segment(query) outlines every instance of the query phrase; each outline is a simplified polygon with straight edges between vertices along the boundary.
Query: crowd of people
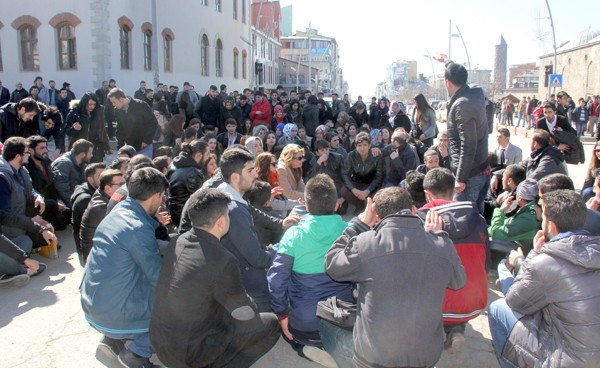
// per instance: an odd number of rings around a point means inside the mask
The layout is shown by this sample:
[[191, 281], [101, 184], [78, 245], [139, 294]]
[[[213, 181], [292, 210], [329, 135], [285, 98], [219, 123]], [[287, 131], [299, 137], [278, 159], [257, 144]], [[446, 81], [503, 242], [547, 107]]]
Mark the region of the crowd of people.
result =
[[[585, 162], [578, 120], [584, 113], [545, 101], [531, 137], [531, 154], [524, 158], [520, 148], [510, 143], [510, 131], [502, 126], [497, 132], [498, 147], [489, 150], [486, 99], [482, 88], [467, 86], [468, 72], [462, 65], [447, 61], [444, 80], [449, 95], [447, 129], [439, 132], [434, 111], [423, 94], [415, 95], [413, 112], [407, 115], [402, 102], [373, 97], [368, 107], [361, 97], [354, 103], [334, 93], [329, 104], [321, 94], [286, 90], [228, 92], [227, 86], [211, 86], [201, 97], [187, 81], [182, 89], [160, 83], [154, 92], [142, 82], [131, 98], [112, 80], [76, 100], [67, 83], [57, 92], [53, 80], [46, 89], [40, 76], [29, 91], [14, 91], [0, 107], [0, 137], [3, 147], [0, 162], [0, 287], [21, 286], [47, 267], [29, 257], [57, 239], [51, 230], [61, 231], [71, 227], [80, 263], [85, 268], [80, 301], [87, 322], [103, 335], [98, 347], [127, 367], [150, 367], [153, 353], [169, 367], [248, 367], [269, 351], [282, 336], [299, 355], [327, 367], [434, 367], [444, 350], [454, 352], [464, 348], [466, 323], [488, 309], [494, 349], [501, 367], [550, 366], [571, 367], [600, 366], [600, 318], [595, 312], [600, 304], [600, 143], [596, 143], [584, 189], [576, 192], [565, 165]], [[488, 271], [498, 266], [498, 284], [506, 297], [488, 305]], [[118, 146], [117, 159], [106, 163], [112, 141]], [[492, 265], [492, 251], [508, 255], [497, 265]], [[48, 140], [54, 140], [55, 152], [48, 152]], [[597, 97], [591, 107], [598, 115]], [[340, 313], [327, 313], [328, 305]]]

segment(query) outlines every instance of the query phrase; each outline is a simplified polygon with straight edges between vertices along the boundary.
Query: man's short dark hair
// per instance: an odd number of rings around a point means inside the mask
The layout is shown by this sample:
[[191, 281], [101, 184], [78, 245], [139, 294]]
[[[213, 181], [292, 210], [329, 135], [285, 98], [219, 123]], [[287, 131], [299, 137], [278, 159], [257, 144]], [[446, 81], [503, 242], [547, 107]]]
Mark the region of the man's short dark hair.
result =
[[455, 179], [450, 170], [446, 168], [435, 168], [428, 171], [423, 181], [423, 189], [431, 192], [435, 196], [446, 196], [453, 193], [455, 184]]
[[47, 139], [44, 137], [39, 135], [35, 135], [27, 138], [27, 144], [29, 148], [34, 149], [41, 143], [47, 142]]
[[88, 153], [91, 147], [93, 150], [94, 144], [89, 141], [84, 139], [80, 139], [76, 141], [75, 141], [72, 147], [72, 149], [73, 155], [77, 155], [83, 153]]
[[355, 144], [357, 145], [364, 142], [371, 143], [371, 140], [369, 134], [366, 132], [361, 132], [357, 134], [355, 140]]
[[515, 183], [517, 185], [524, 181], [526, 177], [526, 170], [521, 166], [517, 164], [511, 164], [505, 168], [508, 178], [511, 178]]
[[221, 84], [220, 86], [220, 90], [223, 91], [228, 87], [224, 84]]
[[108, 94], [107, 97], [110, 98], [115, 98], [117, 99], [126, 98], [125, 92], [121, 89], [117, 87], [116, 87], [112, 89], [111, 89]]
[[102, 191], [106, 185], [112, 184], [113, 178], [117, 176], [123, 176], [122, 172], [120, 170], [114, 169], [105, 169], [100, 176], [99, 185], [99, 187]]
[[24, 108], [25, 108], [25, 112], [34, 112], [38, 113], [40, 112], [40, 108], [38, 102], [33, 99], [29, 97], [23, 99], [17, 103], [17, 109]]
[[170, 146], [161, 146], [157, 148], [155, 152], [155, 156], [163, 156], [172, 157], [173, 152], [173, 148]]
[[306, 185], [304, 192], [307, 206], [309, 211], [312, 215], [329, 215], [334, 213], [338, 197], [335, 184], [331, 178], [325, 174], [318, 174], [309, 180]]
[[105, 170], [107, 166], [103, 163], [93, 163], [88, 165], [87, 165], [84, 171], [84, 176], [85, 174], [86, 179], [94, 176], [97, 170]]
[[156, 169], [162, 172], [163, 172], [163, 170], [168, 168], [170, 159], [169, 156], [163, 155], [162, 156], [158, 156], [153, 158], [152, 161]]
[[130, 159], [125, 175], [125, 179], [128, 183], [131, 177], [132, 173], [138, 169], [143, 168], [150, 167], [154, 167], [152, 160], [146, 156], [141, 154], [137, 154]]
[[571, 178], [564, 174], [559, 173], [555, 173], [547, 176], [543, 178], [538, 181], [538, 190], [540, 194], [544, 195], [551, 192], [558, 190], [570, 190], [574, 191], [574, 187], [573, 182]]
[[147, 167], [138, 169], [133, 172], [129, 180], [127, 185], [129, 196], [139, 201], [145, 201], [155, 194], [164, 192], [169, 186], [168, 180], [166, 178], [161, 172], [154, 168], [150, 167]]
[[243, 94], [242, 93], [239, 97], [239, 99], [240, 101], [245, 100], [243, 101], [248, 100], [247, 96]]
[[412, 208], [413, 202], [411, 197], [407, 190], [399, 187], [389, 187], [378, 191], [373, 200], [375, 207], [375, 211], [381, 219], [404, 210]]
[[115, 158], [109, 166], [110, 169], [116, 169], [121, 170], [124, 164], [129, 164], [130, 160], [130, 158], [118, 157], [116, 158]]
[[556, 96], [557, 99], [560, 99], [566, 96], [569, 97], [571, 96], [569, 95], [568, 94], [568, 93], [564, 91], [561, 91], [557, 93]]
[[315, 148], [314, 146], [315, 152], [318, 152], [319, 149], [330, 148], [330, 145], [328, 141], [324, 139], [320, 139], [315, 142]]
[[501, 134], [505, 137], [510, 138], [510, 131], [506, 128], [500, 128], [496, 131]]
[[551, 110], [556, 111], [556, 106], [553, 102], [547, 101], [543, 104], [543, 109], [553, 109]]
[[533, 134], [532, 137], [532, 141], [537, 143], [540, 147], [545, 147], [549, 145], [550, 143], [550, 136], [548, 131], [541, 129], [535, 129]]
[[209, 88], [210, 90], [214, 90], [217, 91], [218, 90], [216, 86], [215, 85], [211, 85]]
[[468, 73], [466, 69], [463, 65], [452, 62], [449, 62], [446, 66], [444, 74], [444, 78], [449, 81], [453, 83], [454, 85], [458, 87], [466, 85], [468, 78]]
[[426, 199], [423, 186], [425, 175], [415, 170], [411, 170], [407, 172], [405, 180], [406, 189], [411, 197], [415, 206], [420, 207], [426, 204]]
[[18, 155], [23, 155], [27, 148], [27, 142], [25, 138], [18, 136], [14, 136], [5, 140], [3, 144], [4, 144], [2, 151], [2, 157], [7, 161], [11, 161]]
[[233, 118], [227, 118], [225, 122], [225, 126], [229, 125], [233, 125], [237, 126], [237, 121]]
[[264, 96], [264, 95], [261, 91], [257, 91], [255, 92], [254, 93], [255, 97], [258, 96]]
[[190, 197], [187, 204], [188, 208], [188, 213], [191, 222], [194, 227], [207, 228], [212, 228], [220, 217], [228, 213], [228, 206], [231, 201], [231, 197], [223, 191], [213, 188], [206, 188], [195, 192]]
[[220, 168], [225, 182], [230, 183], [232, 173], [237, 173], [241, 175], [243, 168], [247, 162], [251, 161], [255, 158], [253, 156], [250, 152], [237, 148], [231, 148], [226, 150], [221, 158]]
[[587, 212], [586, 204], [581, 196], [574, 191], [570, 190], [560, 189], [544, 194], [543, 199], [543, 212], [548, 220], [553, 222], [556, 226], [559, 233], [579, 230], [583, 229], [586, 222]]
[[254, 206], [263, 206], [270, 200], [271, 194], [271, 189], [272, 189], [270, 184], [264, 181], [256, 181], [252, 187], [249, 191], [245, 193], [244, 197]]

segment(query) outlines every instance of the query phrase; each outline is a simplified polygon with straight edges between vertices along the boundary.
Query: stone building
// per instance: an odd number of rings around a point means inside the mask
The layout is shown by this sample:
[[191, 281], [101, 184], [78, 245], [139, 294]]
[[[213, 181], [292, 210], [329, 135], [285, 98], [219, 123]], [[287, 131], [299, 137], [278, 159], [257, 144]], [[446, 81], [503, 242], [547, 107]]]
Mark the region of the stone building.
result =
[[493, 95], [505, 89], [507, 85], [507, 45], [502, 35], [499, 44], [495, 46], [494, 71], [493, 70], [494, 76], [492, 96]]
[[37, 75], [43, 76], [45, 84], [53, 78], [59, 87], [63, 81], [70, 81], [72, 90], [79, 96], [86, 91], [97, 89], [103, 80], [116, 79], [117, 85], [132, 94], [143, 79], [149, 87], [159, 81], [168, 84], [182, 85], [185, 80], [193, 84], [197, 92], [202, 93], [212, 84], [226, 84], [231, 91], [252, 85], [253, 72], [252, 45], [248, 42], [250, 35], [249, 0], [181, 0], [175, 1], [97, 0], [65, 0], [49, 2], [45, 0], [14, 1], [0, 12], [0, 76], [4, 86], [12, 90], [18, 81], [29, 87]]
[[540, 96], [547, 97], [549, 93], [549, 88], [551, 92], [567, 91], [574, 100], [586, 96], [600, 94], [600, 30], [596, 30], [588, 29], [577, 34], [570, 40], [557, 49], [556, 66], [554, 62], [554, 54], [549, 54], [540, 56], [539, 78], [541, 82], [545, 77], [545, 65], [553, 65], [553, 70], [555, 74], [562, 74], [562, 87], [555, 88], [549, 87], [544, 87], [544, 83], [539, 82], [538, 93]]

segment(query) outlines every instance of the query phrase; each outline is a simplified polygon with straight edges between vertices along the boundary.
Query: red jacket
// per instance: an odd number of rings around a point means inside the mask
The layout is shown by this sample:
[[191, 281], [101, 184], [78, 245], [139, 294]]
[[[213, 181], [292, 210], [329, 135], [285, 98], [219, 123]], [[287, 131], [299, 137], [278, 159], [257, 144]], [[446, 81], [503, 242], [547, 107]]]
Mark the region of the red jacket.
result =
[[475, 318], [487, 307], [488, 285], [486, 267], [486, 259], [489, 249], [489, 242], [486, 222], [471, 202], [463, 202], [440, 200], [435, 200], [428, 203], [418, 211], [418, 216], [424, 219], [429, 209], [435, 208], [441, 216], [443, 221], [443, 230], [447, 232], [454, 243], [457, 252], [461, 260], [467, 276], [467, 283], [462, 289], [456, 290], [447, 289], [443, 304], [443, 321], [445, 325], [459, 324]]
[[[263, 124], [269, 126], [271, 125], [272, 116], [271, 112], [271, 108], [268, 100], [264, 96], [261, 103], [255, 102], [252, 106], [251, 111], [249, 117], [253, 122], [253, 127], [259, 124]], [[261, 113], [257, 115], [255, 112], [260, 111]]]

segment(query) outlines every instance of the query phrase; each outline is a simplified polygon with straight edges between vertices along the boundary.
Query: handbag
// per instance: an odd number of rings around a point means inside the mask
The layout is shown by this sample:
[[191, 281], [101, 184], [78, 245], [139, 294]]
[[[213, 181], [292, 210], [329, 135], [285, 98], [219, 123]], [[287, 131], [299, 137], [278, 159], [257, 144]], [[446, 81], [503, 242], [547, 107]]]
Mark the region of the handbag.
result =
[[336, 296], [332, 296], [327, 299], [318, 302], [317, 307], [316, 315], [322, 319], [327, 321], [337, 326], [347, 330], [352, 330], [354, 326], [356, 319], [357, 308], [356, 303], [339, 300]]

